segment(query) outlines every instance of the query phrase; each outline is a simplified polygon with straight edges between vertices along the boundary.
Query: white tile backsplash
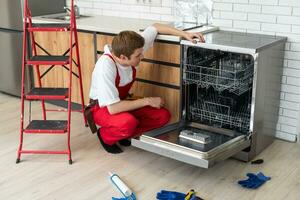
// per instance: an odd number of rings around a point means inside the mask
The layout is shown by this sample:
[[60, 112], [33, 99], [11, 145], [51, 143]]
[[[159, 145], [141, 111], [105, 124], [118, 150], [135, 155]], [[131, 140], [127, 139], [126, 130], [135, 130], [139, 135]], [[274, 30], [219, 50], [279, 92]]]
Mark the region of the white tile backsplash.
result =
[[260, 13], [261, 11], [261, 5], [252, 4], [254, 5], [248, 4], [234, 4], [233, 7], [233, 11], [236, 11], [250, 13]]
[[292, 7], [280, 6], [262, 6], [262, 13], [265, 14], [272, 14], [273, 16], [284, 15], [291, 15], [292, 11]]
[[290, 33], [291, 31], [291, 25], [280, 24], [268, 23], [261, 23], [261, 30], [266, 31], [271, 31], [285, 33]]
[[278, 0], [249, 0], [249, 3], [252, 4], [269, 5], [278, 5]]
[[294, 7], [292, 11], [292, 15], [296, 16], [300, 16], [300, 8], [298, 8]]
[[300, 1], [298, 0], [279, 0], [279, 5], [291, 6], [296, 7], [300, 7]]
[[233, 9], [233, 4], [231, 3], [214, 3], [214, 10], [230, 11], [234, 10]]
[[278, 16], [277, 21], [278, 23], [285, 24], [289, 24], [300, 25], [300, 17], [292, 16]]
[[225, 11], [221, 11], [220, 13], [220, 17], [224, 19], [228, 19], [241, 20], [247, 20], [247, 13], [238, 12], [234, 12], [236, 13], [226, 11], [225, 13]]
[[261, 23], [257, 22], [244, 21], [236, 20], [234, 21], [233, 22], [233, 28], [245, 29], [254, 30], [260, 30], [261, 26]]
[[[264, 14], [248, 13], [248, 20], [250, 21], [263, 22], [276, 23], [276, 21], [277, 17], [273, 15], [265, 14]], [[247, 13], [243, 13], [246, 15], [247, 15]]]

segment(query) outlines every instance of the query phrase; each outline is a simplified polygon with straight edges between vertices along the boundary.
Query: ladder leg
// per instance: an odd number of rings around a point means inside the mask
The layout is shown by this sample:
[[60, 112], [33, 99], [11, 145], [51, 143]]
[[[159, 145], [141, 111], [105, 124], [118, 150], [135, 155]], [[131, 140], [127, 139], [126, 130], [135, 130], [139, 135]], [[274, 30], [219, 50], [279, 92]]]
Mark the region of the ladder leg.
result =
[[[73, 47], [73, 41], [74, 19], [75, 18], [74, 13], [71, 13], [71, 22], [69, 47], [70, 47], [69, 58], [69, 88], [68, 107], [68, 125], [67, 138], [68, 154], [69, 160], [69, 164], [72, 164], [71, 151], [70, 144], [70, 140], [71, 122], [71, 114], [72, 106], [71, 108], [72, 94], [72, 81], [73, 63], [73, 59], [72, 61], [73, 55], [73, 50], [72, 45]], [[73, 6], [73, 0], [72, 3], [72, 8]]]
[[84, 123], [87, 128], [88, 124], [87, 126], [87, 120], [84, 114], [85, 105], [84, 102], [83, 89], [82, 78], [81, 67], [79, 51], [78, 36], [76, 25], [76, 21], [73, 22], [75, 23], [74, 30], [74, 34], [76, 53], [78, 67], [79, 77], [80, 92], [81, 100], [82, 112], [84, 120]]
[[72, 164], [73, 163], [71, 154], [70, 141], [70, 129], [69, 129], [67, 134], [68, 134], [67, 138], [68, 137], [67, 141], [68, 139], [67, 144], [68, 142], [68, 152], [69, 164]]
[[16, 163], [19, 163], [21, 158], [21, 153], [23, 145], [23, 139], [24, 121], [24, 110], [25, 84], [25, 70], [26, 64], [25, 62], [27, 54], [26, 48], [27, 42], [26, 43], [27, 38], [27, 34], [26, 30], [27, 24], [26, 25], [27, 19], [27, 1], [25, 1], [24, 10], [25, 22], [24, 20], [23, 27], [23, 31], [24, 29], [23, 36], [23, 41], [22, 64], [22, 68], [21, 87], [21, 106], [20, 125], [20, 133], [19, 142], [19, 146], [18, 150]]

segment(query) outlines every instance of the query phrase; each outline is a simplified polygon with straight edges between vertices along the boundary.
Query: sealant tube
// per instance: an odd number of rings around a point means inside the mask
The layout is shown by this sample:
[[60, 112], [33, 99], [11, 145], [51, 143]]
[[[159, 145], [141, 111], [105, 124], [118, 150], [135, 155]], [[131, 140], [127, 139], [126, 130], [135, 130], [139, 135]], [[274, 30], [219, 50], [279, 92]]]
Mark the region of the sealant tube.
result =
[[122, 195], [128, 199], [132, 199], [132, 200], [136, 199], [134, 194], [133, 193], [130, 188], [127, 187], [127, 186], [120, 178], [117, 174], [109, 172], [110, 178], [112, 182], [122, 194]]

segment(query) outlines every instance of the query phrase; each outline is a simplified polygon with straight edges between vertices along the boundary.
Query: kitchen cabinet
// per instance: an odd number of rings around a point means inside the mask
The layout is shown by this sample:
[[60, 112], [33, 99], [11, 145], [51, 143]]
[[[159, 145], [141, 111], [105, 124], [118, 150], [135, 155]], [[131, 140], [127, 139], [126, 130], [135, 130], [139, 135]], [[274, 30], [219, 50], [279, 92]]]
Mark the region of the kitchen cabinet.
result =
[[[82, 74], [83, 88], [85, 104], [87, 104], [89, 97], [90, 80], [93, 69], [95, 64], [94, 35], [91, 33], [82, 32], [78, 32], [78, 37], [80, 56]], [[40, 48], [37, 49], [38, 54], [43, 55], [51, 54], [52, 55], [57, 55], [68, 54], [69, 38], [69, 33], [65, 32], [35, 32], [35, 38], [38, 45], [42, 47], [44, 51]], [[41, 69], [41, 75], [45, 74], [42, 79], [41, 78], [43, 87], [67, 87], [69, 80], [68, 81], [69, 74], [68, 76], [69, 71], [64, 68], [60, 66], [56, 66], [51, 69], [50, 70], [51, 66], [46, 66]], [[79, 80], [76, 76], [72, 76], [72, 102], [79, 103], [81, 102], [80, 95]], [[78, 70], [77, 66], [73, 64], [73, 72], [78, 75]], [[73, 57], [75, 62], [77, 63], [76, 54], [75, 49], [73, 49]], [[37, 85], [36, 79], [36, 74], [34, 71], [35, 81], [35, 85]]]

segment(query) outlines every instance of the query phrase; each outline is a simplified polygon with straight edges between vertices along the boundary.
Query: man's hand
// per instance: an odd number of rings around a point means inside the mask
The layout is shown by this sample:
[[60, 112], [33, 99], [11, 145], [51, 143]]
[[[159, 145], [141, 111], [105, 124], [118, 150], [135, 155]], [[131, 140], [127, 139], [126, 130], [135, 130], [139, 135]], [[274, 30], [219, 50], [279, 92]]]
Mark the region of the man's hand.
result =
[[146, 99], [145, 97], [146, 103], [146, 104], [150, 106], [155, 108], [159, 108], [163, 107], [164, 103], [165, 102], [161, 99], [163, 98], [157, 97], [147, 97]]
[[202, 42], [205, 42], [205, 40], [203, 36], [200, 32], [185, 32], [184, 37], [186, 39], [194, 43], [196, 43], [196, 40], [194, 39], [199, 39], [201, 43]]

